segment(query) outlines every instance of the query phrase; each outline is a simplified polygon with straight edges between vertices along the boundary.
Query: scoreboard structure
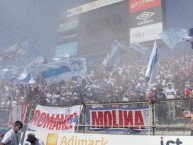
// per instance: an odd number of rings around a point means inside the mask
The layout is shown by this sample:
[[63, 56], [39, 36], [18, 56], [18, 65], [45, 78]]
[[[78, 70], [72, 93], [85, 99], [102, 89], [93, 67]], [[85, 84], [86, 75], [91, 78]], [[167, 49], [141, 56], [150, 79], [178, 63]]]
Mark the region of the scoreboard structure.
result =
[[159, 33], [163, 32], [165, 23], [164, 17], [165, 11], [164, 0], [97, 0], [68, 10], [61, 14], [60, 19], [58, 31], [57, 43], [56, 50], [56, 57], [64, 54], [68, 54], [71, 56], [84, 57], [90, 60], [103, 58], [111, 48], [111, 43], [115, 40], [119, 41], [127, 46], [131, 43], [143, 43], [146, 47], [156, 39], [159, 39]]

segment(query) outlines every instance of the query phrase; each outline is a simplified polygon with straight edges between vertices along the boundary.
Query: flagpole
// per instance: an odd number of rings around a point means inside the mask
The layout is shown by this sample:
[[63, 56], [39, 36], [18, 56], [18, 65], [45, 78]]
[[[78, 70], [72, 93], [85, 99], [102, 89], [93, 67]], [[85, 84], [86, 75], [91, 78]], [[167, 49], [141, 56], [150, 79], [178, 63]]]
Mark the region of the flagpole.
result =
[[[145, 76], [146, 80], [148, 86], [146, 87], [150, 88], [151, 82], [153, 79], [153, 73], [155, 74], [156, 65], [159, 63], [157, 47], [156, 39], [153, 46], [152, 52], [150, 56], [149, 62], [147, 68]], [[151, 127], [151, 126], [155, 124], [154, 121], [154, 100], [150, 100], [154, 98], [148, 98], [150, 103], [149, 104], [149, 124], [150, 124], [148, 128], [148, 135], [150, 135]], [[155, 129], [153, 126], [153, 135], [154, 133]]]

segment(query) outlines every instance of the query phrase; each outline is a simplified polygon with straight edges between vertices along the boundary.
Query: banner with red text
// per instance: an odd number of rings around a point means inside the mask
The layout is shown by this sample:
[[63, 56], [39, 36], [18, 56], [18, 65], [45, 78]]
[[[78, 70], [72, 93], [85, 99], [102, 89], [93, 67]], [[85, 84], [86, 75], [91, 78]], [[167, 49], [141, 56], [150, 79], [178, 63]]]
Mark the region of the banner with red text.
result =
[[127, 131], [131, 132], [146, 131], [148, 130], [149, 118], [149, 109], [147, 108], [140, 108], [136, 109], [128, 108], [96, 108], [92, 109], [89, 109], [89, 127], [90, 130], [99, 130], [104, 129]]
[[78, 105], [70, 107], [63, 108], [55, 107], [49, 107], [45, 106], [37, 105], [35, 110], [34, 113], [33, 117], [28, 126], [28, 128], [33, 130], [40, 131], [49, 131], [66, 132], [73, 133], [75, 130], [75, 126], [77, 121], [78, 121], [82, 107], [81, 105]]

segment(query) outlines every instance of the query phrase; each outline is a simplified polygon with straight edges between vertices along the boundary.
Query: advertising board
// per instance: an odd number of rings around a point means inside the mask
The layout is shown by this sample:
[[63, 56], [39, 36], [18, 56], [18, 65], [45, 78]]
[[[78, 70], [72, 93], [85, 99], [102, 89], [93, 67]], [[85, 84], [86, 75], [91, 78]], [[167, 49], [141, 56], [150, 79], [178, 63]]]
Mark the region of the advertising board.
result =
[[129, 0], [129, 5], [130, 13], [132, 13], [148, 9], [160, 6], [161, 4], [161, 0]]
[[161, 39], [160, 38], [159, 34], [162, 32], [163, 32], [163, 27], [161, 22], [159, 23], [153, 24], [140, 27], [130, 29], [130, 43], [142, 42], [149, 41], [157, 39]]

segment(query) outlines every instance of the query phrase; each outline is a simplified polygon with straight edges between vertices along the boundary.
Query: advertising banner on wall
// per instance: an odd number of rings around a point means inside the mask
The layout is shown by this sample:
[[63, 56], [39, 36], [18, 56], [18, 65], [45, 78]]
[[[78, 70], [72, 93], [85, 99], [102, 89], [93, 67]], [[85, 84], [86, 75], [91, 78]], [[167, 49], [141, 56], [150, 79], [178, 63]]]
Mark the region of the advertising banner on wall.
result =
[[132, 13], [145, 10], [148, 9], [160, 6], [161, 4], [161, 0], [129, 0], [129, 5], [130, 13]]
[[122, 108], [95, 108], [93, 109], [89, 109], [89, 119], [88, 117], [89, 123], [89, 129], [92, 130], [106, 129], [115, 130], [119, 129], [120, 130], [139, 131], [147, 131], [148, 128], [144, 126], [147, 126], [149, 122], [149, 110], [148, 108], [140, 109]]
[[134, 145], [132, 144], [141, 145], [168, 145], [172, 144], [179, 145], [189, 145], [192, 138], [193, 137], [187, 136], [155, 136], [127, 135], [119, 135], [95, 134], [84, 134], [78, 133], [74, 134], [70, 133], [67, 134], [65, 133], [41, 132], [34, 132], [26, 131], [23, 145], [24, 144], [28, 134], [30, 133], [34, 133], [37, 138], [44, 142], [44, 144], [49, 145], [121, 145]]
[[28, 126], [29, 129], [37, 131], [50, 131], [65, 132], [69, 132], [73, 133], [75, 130], [75, 125], [79, 118], [81, 109], [83, 107], [80, 105], [78, 105], [70, 107], [63, 108], [55, 107], [49, 107], [45, 106], [37, 105], [32, 119], [29, 123]]
[[149, 41], [153, 40], [161, 38], [160, 37], [159, 35], [162, 31], [163, 33], [163, 28], [162, 23], [157, 23], [155, 24], [150, 25], [134, 28], [130, 29], [130, 43], [141, 42]]
[[130, 21], [130, 28], [134, 28], [144, 26], [153, 24], [157, 23], [162, 22], [162, 16], [161, 7], [156, 7], [158, 8], [151, 9], [145, 10], [147, 11], [142, 11], [134, 13], [135, 14], [130, 15], [129, 19]]
[[130, 25], [129, 24], [130, 36], [130, 43], [134, 43], [151, 41], [156, 39], [160, 39], [159, 35], [162, 31], [163, 33], [163, 6], [161, 2], [161, 0], [131, 0], [129, 1], [130, 11], [129, 19]]

